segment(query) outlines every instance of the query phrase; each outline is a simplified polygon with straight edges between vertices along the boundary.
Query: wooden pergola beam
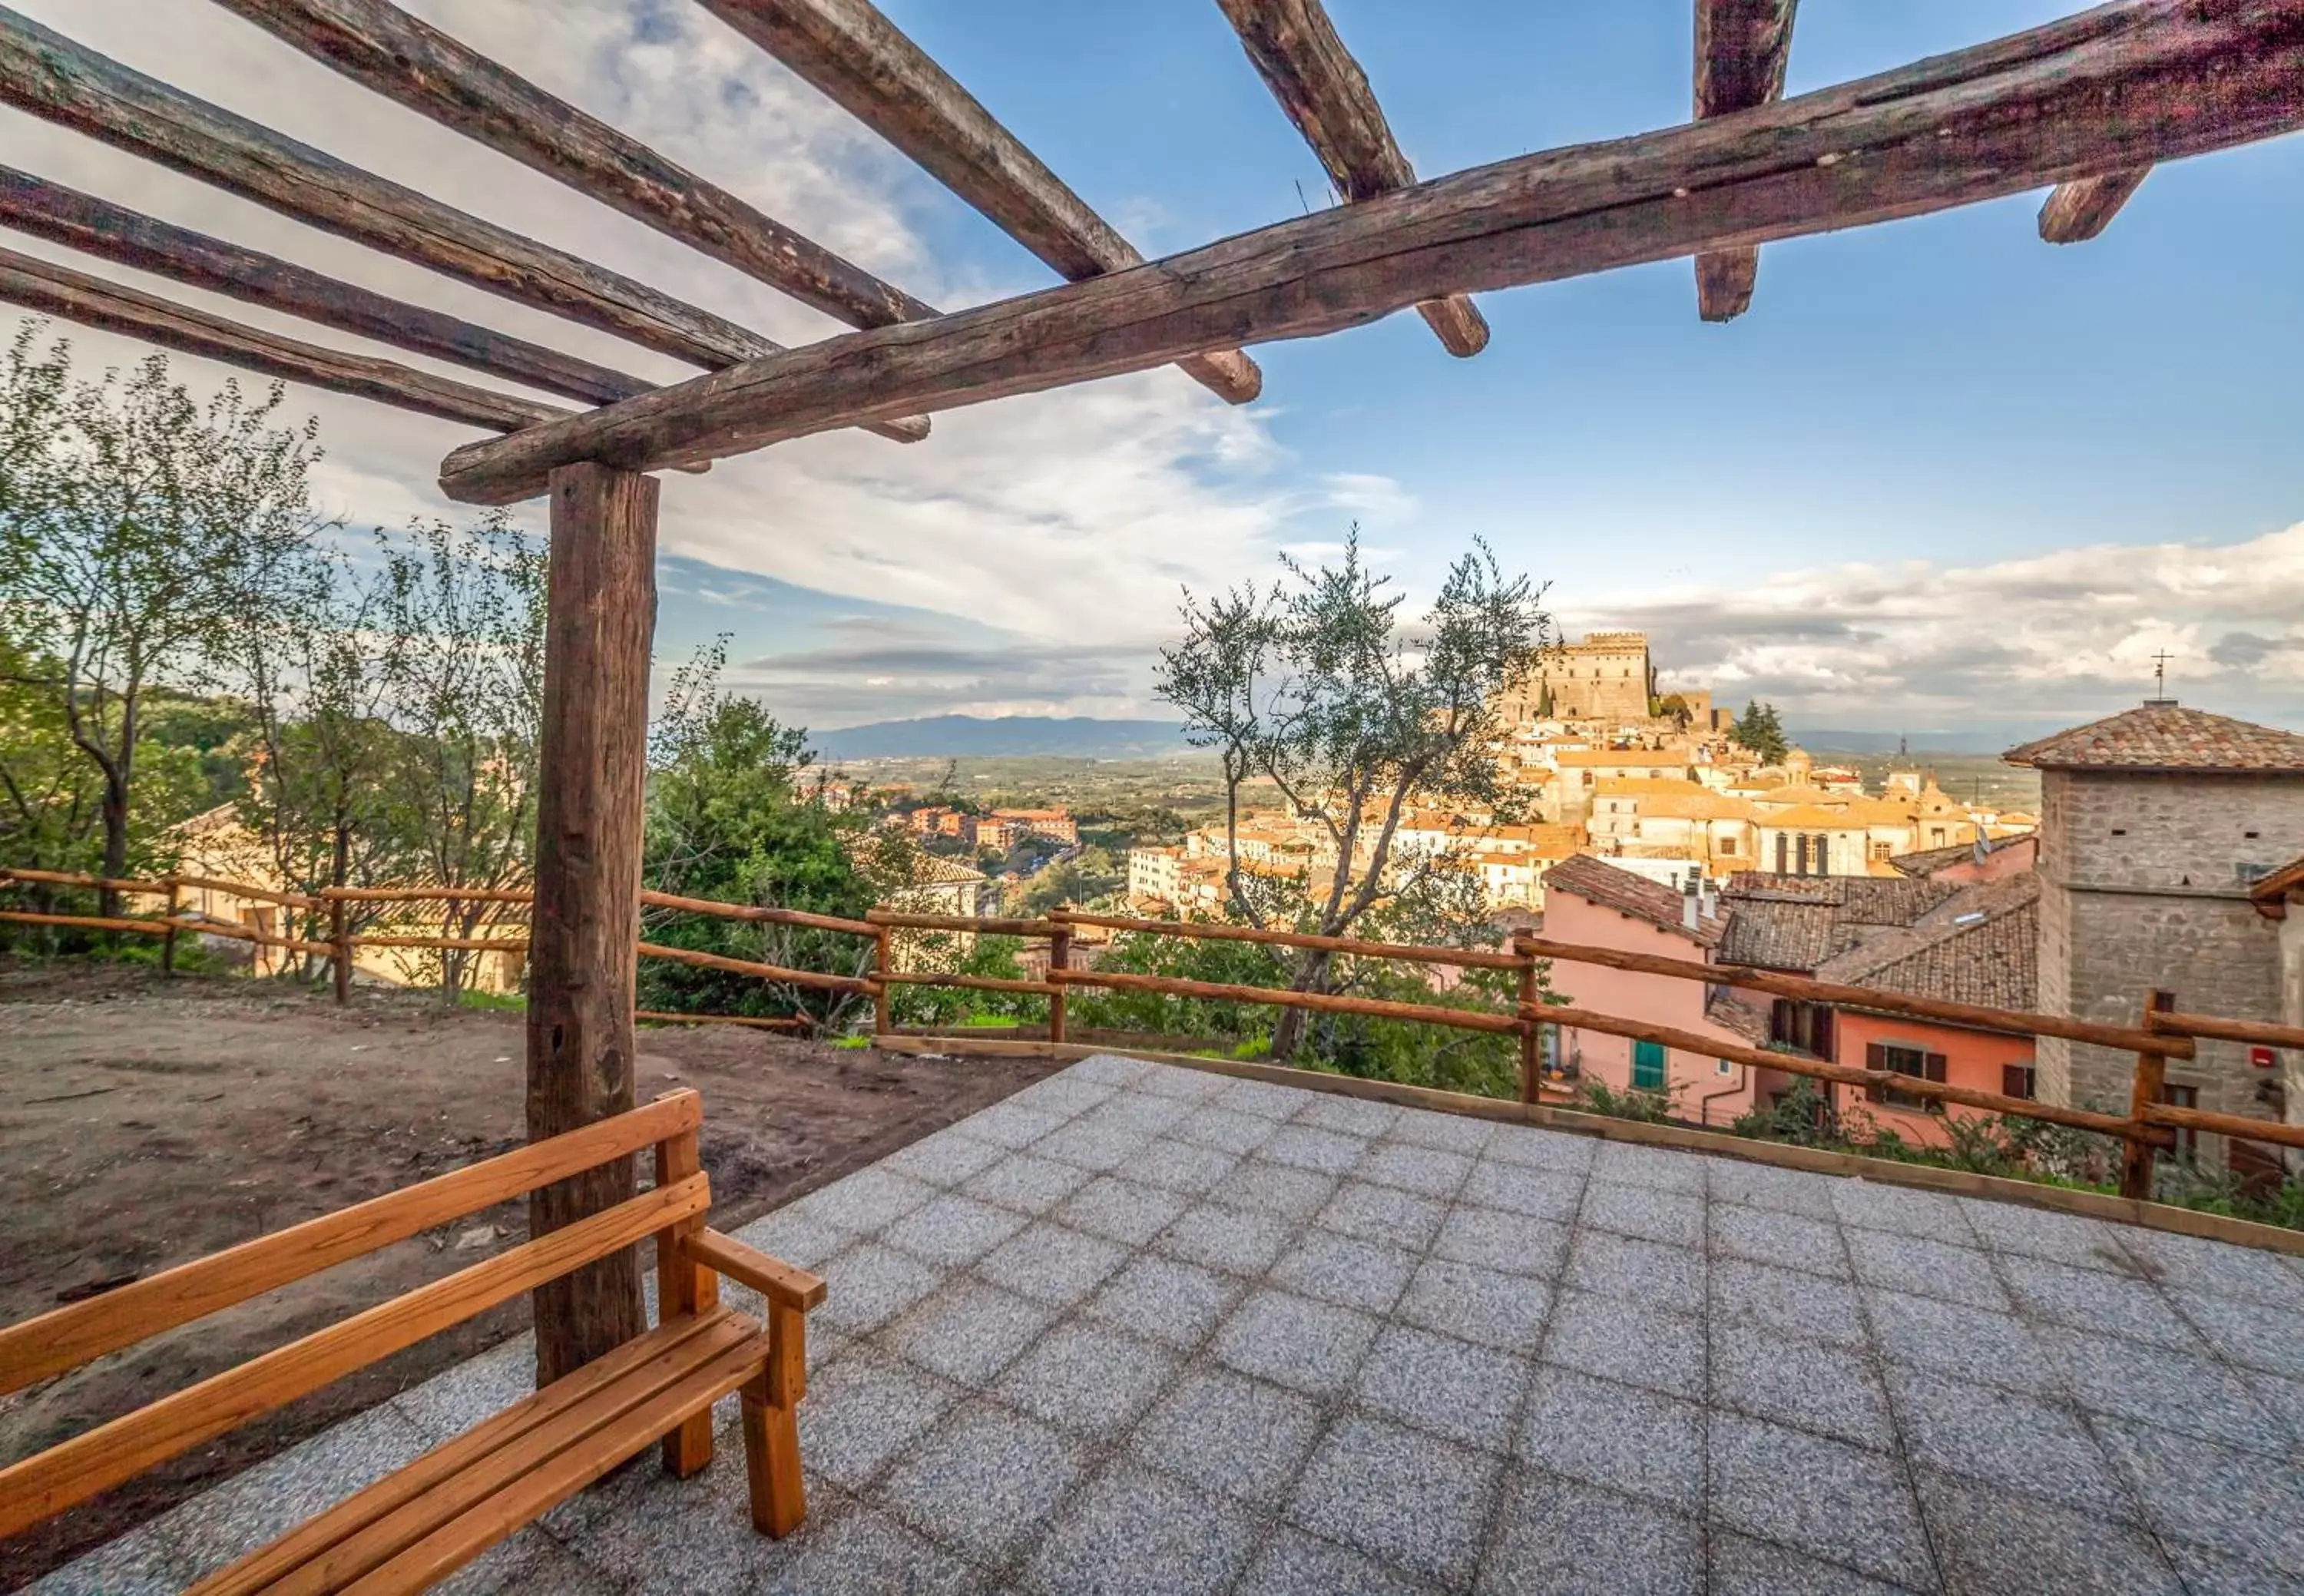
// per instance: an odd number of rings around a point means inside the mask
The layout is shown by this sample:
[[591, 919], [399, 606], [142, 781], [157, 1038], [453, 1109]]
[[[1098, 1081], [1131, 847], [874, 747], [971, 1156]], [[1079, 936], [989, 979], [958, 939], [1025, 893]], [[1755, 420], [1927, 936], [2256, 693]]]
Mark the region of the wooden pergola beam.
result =
[[[1070, 282], [1140, 266], [1145, 258], [1060, 179], [932, 58], [867, 0], [700, 0], [707, 9], [870, 128]], [[1184, 356], [1173, 363], [1230, 403], [1246, 403], [1261, 394], [1261, 372], [1247, 354], [1221, 345]]]
[[[1745, 111], [1782, 98], [1798, 0], [1695, 0], [1694, 115], [1698, 121]], [[1694, 260], [1700, 317], [1712, 323], [1731, 320], [1749, 308], [1756, 284], [1758, 254], [1757, 246], [1699, 252]]]
[[372, 91], [465, 135], [856, 328], [934, 317], [936, 309], [871, 274], [607, 124], [567, 103], [385, 0], [217, 0], [218, 4]]
[[[544, 310], [698, 365], [716, 369], [779, 352], [781, 346], [747, 328], [560, 250], [504, 229], [321, 152], [110, 60], [0, 6], [0, 101], [153, 161], [306, 223], [530, 307]], [[927, 435], [925, 420], [900, 418], [872, 429], [907, 442]]]
[[2042, 206], [2037, 221], [2039, 235], [2044, 242], [2059, 244], [2085, 242], [2097, 237], [2138, 189], [2150, 171], [2148, 166], [2139, 167], [2057, 185]]
[[496, 431], [510, 432], [571, 414], [566, 410], [454, 381], [392, 361], [336, 352], [185, 307], [0, 247], [0, 300], [33, 310], [273, 377], [374, 400], [389, 405]]
[[593, 458], [633, 470], [711, 459], [885, 414], [944, 409], [1148, 368], [1228, 336], [1245, 341], [1324, 335], [1436, 296], [1549, 281], [1640, 263], [1926, 214], [2052, 183], [2249, 142], [2304, 127], [2304, 0], [2232, 0], [2207, 10], [2189, 0], [2121, 0], [2040, 29], [1745, 113], [1616, 140], [1526, 156], [1253, 232], [1139, 268], [919, 323], [848, 335], [450, 454], [441, 481], [452, 499], [501, 504], [535, 496], [555, 465]]
[[[1413, 167], [1401, 149], [1362, 68], [1343, 44], [1319, 0], [1217, 0], [1252, 63], [1289, 118], [1320, 160], [1342, 199], [1350, 204], [1411, 186], [1417, 182]], [[1454, 295], [1418, 304], [1417, 310], [1450, 353], [1465, 359], [1479, 352], [1489, 341], [1490, 328], [1468, 297]]]
[[0, 225], [133, 268], [596, 405], [631, 396], [655, 386], [642, 379], [331, 277], [290, 262], [162, 221], [9, 167], [0, 166]]

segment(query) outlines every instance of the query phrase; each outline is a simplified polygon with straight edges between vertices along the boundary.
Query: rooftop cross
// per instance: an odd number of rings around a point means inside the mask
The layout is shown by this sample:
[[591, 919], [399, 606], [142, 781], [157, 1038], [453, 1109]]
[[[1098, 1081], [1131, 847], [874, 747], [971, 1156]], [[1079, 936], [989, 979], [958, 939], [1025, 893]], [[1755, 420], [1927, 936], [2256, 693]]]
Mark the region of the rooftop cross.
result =
[[2149, 657], [2156, 662], [2156, 690], [2153, 701], [2156, 703], [2164, 703], [2168, 701], [2165, 685], [2165, 666], [2173, 656], [2164, 649]]

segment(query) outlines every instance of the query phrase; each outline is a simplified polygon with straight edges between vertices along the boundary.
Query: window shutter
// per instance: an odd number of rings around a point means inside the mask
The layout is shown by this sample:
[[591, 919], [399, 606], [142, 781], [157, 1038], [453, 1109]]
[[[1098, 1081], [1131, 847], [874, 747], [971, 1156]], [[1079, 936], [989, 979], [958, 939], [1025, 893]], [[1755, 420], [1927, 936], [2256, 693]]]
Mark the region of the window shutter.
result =
[[2003, 1068], [2003, 1095], [2013, 1098], [2030, 1099], [2034, 1096], [2033, 1071], [2031, 1066], [2020, 1065], [2004, 1065]]
[[1947, 1057], [1941, 1053], [1928, 1052], [1924, 1055], [1924, 1077], [1928, 1081], [1941, 1083], [1947, 1082]]
[[[1886, 1071], [1885, 1045], [1876, 1042], [1866, 1044], [1866, 1068], [1874, 1071]], [[1883, 1101], [1883, 1089], [1876, 1084], [1866, 1087], [1867, 1100], [1876, 1104]]]

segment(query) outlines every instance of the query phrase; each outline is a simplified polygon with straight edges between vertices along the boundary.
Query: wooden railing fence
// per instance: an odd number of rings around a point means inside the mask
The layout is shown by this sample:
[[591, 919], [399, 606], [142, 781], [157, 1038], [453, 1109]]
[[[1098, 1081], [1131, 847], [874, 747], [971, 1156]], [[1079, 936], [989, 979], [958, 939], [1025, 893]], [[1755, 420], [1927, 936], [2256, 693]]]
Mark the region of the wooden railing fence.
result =
[[[2122, 1195], [2149, 1197], [2153, 1157], [2185, 1130], [2304, 1149], [2304, 1126], [2163, 1102], [2166, 1061], [2196, 1057], [2198, 1039], [2304, 1049], [2304, 1028], [2182, 1013], [2168, 992], [2153, 992], [2132, 1027], [1851, 987], [1794, 975], [1562, 942], [1522, 931], [1511, 938], [1509, 951], [1402, 944], [1206, 922], [1156, 920], [1059, 908], [1038, 919], [870, 910], [861, 921], [775, 907], [736, 905], [644, 890], [642, 905], [750, 922], [787, 925], [855, 935], [874, 945], [869, 977], [800, 970], [643, 941], [638, 954], [783, 983], [872, 998], [876, 1036], [894, 1032], [893, 989], [910, 985], [1040, 996], [1048, 1000], [1047, 1041], [1067, 1044], [1069, 992], [1087, 988], [1279, 1006], [1519, 1037], [1520, 1100], [1536, 1103], [1542, 1082], [1540, 1035], [1545, 1025], [1576, 1027], [1749, 1066], [2093, 1132], [2123, 1143]], [[2129, 1052], [2136, 1060], [2130, 1111], [2123, 1115], [2054, 1104], [1778, 1051], [1539, 998], [1542, 969], [1553, 962], [1582, 964], [2021, 1036], [2058, 1038]], [[156, 917], [109, 917], [0, 910], [0, 921], [163, 936], [165, 969], [180, 931], [226, 937], [332, 959], [341, 1001], [353, 952], [365, 947], [524, 952], [525, 939], [356, 934], [346, 930], [349, 904], [482, 901], [520, 906], [531, 901], [526, 890], [428, 887], [333, 888], [309, 896], [196, 876], [117, 881], [64, 872], [0, 869], [0, 886], [14, 880], [166, 897], [170, 912]], [[1518, 972], [1518, 998], [1508, 1009], [1460, 1007], [1104, 970], [1074, 964], [1080, 929], [1314, 949], [1357, 958]], [[1048, 942], [1047, 975], [1037, 981], [898, 968], [898, 932], [1012, 936]], [[326, 942], [282, 937], [181, 914], [180, 892], [201, 887], [329, 915]], [[797, 1028], [798, 1020], [640, 1011], [640, 1020]]]

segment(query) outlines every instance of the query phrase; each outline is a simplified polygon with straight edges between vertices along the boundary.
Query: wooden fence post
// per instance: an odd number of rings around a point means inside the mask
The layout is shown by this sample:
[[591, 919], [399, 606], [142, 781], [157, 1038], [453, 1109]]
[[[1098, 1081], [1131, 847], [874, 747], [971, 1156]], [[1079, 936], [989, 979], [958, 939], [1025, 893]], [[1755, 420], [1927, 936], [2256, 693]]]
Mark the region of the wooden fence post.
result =
[[893, 985], [889, 980], [893, 971], [892, 928], [883, 925], [877, 929], [875, 946], [875, 1006], [874, 1033], [876, 1037], [886, 1036], [894, 1031], [893, 1008]]
[[1055, 972], [1067, 968], [1072, 932], [1067, 921], [1068, 908], [1059, 905], [1050, 909], [1048, 917], [1055, 926], [1050, 937], [1048, 981], [1057, 988], [1048, 998], [1048, 1040], [1053, 1045], [1062, 1045], [1066, 1041], [1067, 995]]
[[[2159, 1103], [2164, 1096], [2166, 1059], [2161, 1053], [2138, 1053], [2133, 1072], [2130, 1119], [2139, 1132], [2146, 1129], [2142, 1116], [2147, 1107]], [[2121, 1195], [2135, 1200], [2149, 1201], [2153, 1194], [2156, 1149], [2153, 1142], [2133, 1134], [2125, 1141]], [[2164, 989], [2151, 991], [2144, 1006], [2142, 1024], [2149, 1031], [2154, 1013], [2172, 1012], [2175, 1006], [2175, 994]]]
[[[551, 472], [550, 525], [529, 1003], [526, 1020], [527, 1134], [534, 1142], [575, 1129], [635, 1107], [635, 1011], [649, 658], [656, 608], [654, 569], [658, 485], [647, 476], [586, 462]], [[628, 1248], [538, 1287], [533, 1297], [539, 1385], [550, 1383], [645, 1330], [639, 1257]], [[529, 1199], [530, 1234], [539, 1237], [629, 1199], [638, 1191], [634, 1160], [624, 1159], [539, 1189]]]
[[344, 899], [328, 888], [326, 892], [330, 911], [330, 934], [334, 998], [335, 1004], [341, 1006], [348, 1002], [352, 951], [350, 945], [347, 909]]
[[1520, 970], [1518, 1000], [1521, 1015], [1520, 1037], [1521, 1102], [1534, 1105], [1538, 1099], [1541, 1072], [1540, 1022], [1527, 1016], [1527, 1011], [1539, 1000], [1536, 955], [1523, 937], [1514, 936], [1514, 950], [1522, 961]]
[[169, 922], [164, 937], [161, 953], [160, 967], [163, 977], [174, 977], [178, 931], [174, 922], [179, 915], [181, 885], [173, 875], [167, 879], [166, 918]]

